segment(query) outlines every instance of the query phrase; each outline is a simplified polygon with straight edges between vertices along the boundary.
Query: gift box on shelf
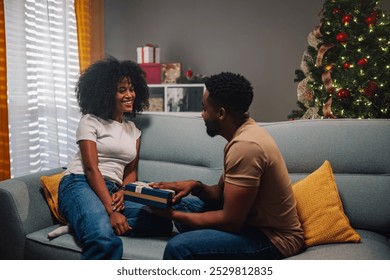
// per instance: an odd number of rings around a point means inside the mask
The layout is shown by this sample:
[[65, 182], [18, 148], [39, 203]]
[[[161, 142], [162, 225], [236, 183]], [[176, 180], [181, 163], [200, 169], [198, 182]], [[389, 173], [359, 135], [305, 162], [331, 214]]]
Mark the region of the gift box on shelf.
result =
[[131, 201], [147, 205], [165, 209], [165, 208], [169, 208], [172, 204], [172, 199], [174, 195], [174, 191], [165, 189], [155, 189], [151, 187], [145, 182], [134, 182], [125, 186], [124, 195], [125, 200]]
[[161, 82], [161, 64], [159, 63], [141, 63], [143, 64], [139, 64], [145, 73], [146, 77], [146, 82], [149, 84], [160, 84]]
[[139, 64], [144, 63], [160, 63], [160, 49], [157, 45], [149, 44], [144, 45], [146, 46], [138, 47], [137, 50], [137, 61]]

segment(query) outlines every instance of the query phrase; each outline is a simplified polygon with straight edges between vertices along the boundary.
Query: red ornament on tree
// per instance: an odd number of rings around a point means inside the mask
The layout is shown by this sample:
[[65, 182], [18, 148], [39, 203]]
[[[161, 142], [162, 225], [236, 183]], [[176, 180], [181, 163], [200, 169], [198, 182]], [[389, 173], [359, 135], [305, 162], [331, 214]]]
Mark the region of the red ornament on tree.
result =
[[334, 8], [332, 11], [332, 12], [334, 15], [342, 13], [340, 12], [342, 11], [338, 8]]
[[367, 58], [362, 58], [358, 60], [357, 63], [358, 65], [363, 67], [364, 66], [368, 63], [368, 62]]
[[343, 64], [343, 68], [346, 70], [350, 69], [351, 67], [351, 63], [349, 62], [344, 62]]
[[336, 40], [343, 44], [347, 42], [348, 40], [348, 34], [344, 32], [342, 32], [336, 35]]
[[375, 25], [377, 21], [377, 17], [375, 15], [371, 15], [365, 18], [365, 22], [369, 27], [370, 25], [370, 27]]
[[377, 20], [381, 15], [381, 11], [379, 10], [373, 10], [370, 15], [375, 17]]
[[345, 25], [347, 25], [353, 20], [353, 16], [351, 14], [347, 14], [343, 16], [341, 21], [343, 21], [341, 22]]
[[350, 91], [346, 89], [340, 89], [337, 93], [337, 97], [340, 99], [346, 99], [350, 98]]
[[376, 83], [372, 81], [370, 81], [367, 85], [367, 86], [363, 88], [363, 93], [366, 97], [370, 97], [374, 96], [378, 89], [378, 87]]

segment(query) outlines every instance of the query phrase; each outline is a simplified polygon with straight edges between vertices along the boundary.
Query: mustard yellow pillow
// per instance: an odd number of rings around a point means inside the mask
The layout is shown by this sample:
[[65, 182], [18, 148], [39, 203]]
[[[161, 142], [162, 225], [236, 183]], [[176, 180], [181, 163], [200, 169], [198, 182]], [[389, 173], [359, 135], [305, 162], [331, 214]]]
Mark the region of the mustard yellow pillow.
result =
[[56, 218], [56, 219], [62, 223], [66, 224], [67, 223], [60, 213], [58, 207], [58, 190], [60, 181], [62, 177], [63, 173], [62, 172], [57, 174], [49, 176], [43, 176], [40, 178], [43, 185], [44, 195], [45, 193], [46, 200], [53, 214]]
[[331, 166], [329, 162], [325, 161], [321, 167], [301, 180], [293, 184], [293, 190], [297, 203], [297, 210], [304, 233], [305, 244], [307, 247], [321, 244], [332, 243], [353, 242], [357, 243], [361, 241], [361, 237], [350, 225], [348, 217], [345, 215]]

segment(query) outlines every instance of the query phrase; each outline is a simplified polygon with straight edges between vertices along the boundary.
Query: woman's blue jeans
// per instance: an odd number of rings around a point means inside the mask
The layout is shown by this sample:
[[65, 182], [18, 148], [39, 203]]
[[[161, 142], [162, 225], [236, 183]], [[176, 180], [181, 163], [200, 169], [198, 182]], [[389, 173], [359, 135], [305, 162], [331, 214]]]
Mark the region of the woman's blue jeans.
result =
[[[267, 237], [262, 231], [257, 228], [250, 227], [246, 227], [239, 233], [231, 233], [213, 229], [201, 229], [195, 230], [175, 222], [176, 227], [181, 233], [172, 238], [168, 243], [165, 250], [163, 259], [214, 259], [218, 260], [227, 259], [280, 259], [284, 257], [280, 252]], [[187, 212], [200, 212], [216, 210], [216, 207], [211, 207], [207, 205], [199, 199], [195, 197], [186, 197], [177, 205], [173, 207], [177, 210]]]
[[[101, 201], [89, 185], [84, 175], [71, 174], [62, 178], [59, 189], [58, 199], [59, 201], [59, 210], [68, 222], [83, 250], [82, 259], [122, 259], [123, 246], [121, 239], [116, 235], [110, 223], [109, 217]], [[123, 213], [127, 218], [129, 224], [133, 229], [128, 236], [165, 236], [171, 234], [173, 225], [169, 219], [159, 217], [151, 213], [150, 209], [143, 205], [125, 200], [125, 209]], [[119, 188], [111, 181], [105, 181], [110, 194], [116, 192]]]

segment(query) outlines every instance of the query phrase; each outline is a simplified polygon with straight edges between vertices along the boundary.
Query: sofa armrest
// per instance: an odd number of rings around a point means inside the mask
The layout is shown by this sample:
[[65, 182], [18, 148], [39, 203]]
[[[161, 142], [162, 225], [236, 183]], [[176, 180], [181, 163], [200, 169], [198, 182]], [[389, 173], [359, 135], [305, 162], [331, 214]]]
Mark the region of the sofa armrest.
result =
[[43, 171], [28, 175], [0, 182], [0, 259], [23, 259], [24, 253], [25, 238], [27, 234], [54, 224], [57, 222], [51, 213], [45, 198], [40, 180], [40, 176], [56, 174], [64, 170], [61, 167], [47, 171]]

